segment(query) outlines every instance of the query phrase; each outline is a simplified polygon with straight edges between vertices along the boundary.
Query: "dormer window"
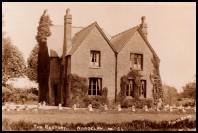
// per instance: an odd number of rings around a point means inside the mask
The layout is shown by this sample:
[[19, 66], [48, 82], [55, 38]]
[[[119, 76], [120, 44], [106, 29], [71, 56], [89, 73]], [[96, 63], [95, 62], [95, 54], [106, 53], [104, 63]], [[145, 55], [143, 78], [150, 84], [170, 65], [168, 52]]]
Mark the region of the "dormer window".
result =
[[91, 51], [90, 58], [90, 66], [95, 67], [100, 67], [100, 51]]

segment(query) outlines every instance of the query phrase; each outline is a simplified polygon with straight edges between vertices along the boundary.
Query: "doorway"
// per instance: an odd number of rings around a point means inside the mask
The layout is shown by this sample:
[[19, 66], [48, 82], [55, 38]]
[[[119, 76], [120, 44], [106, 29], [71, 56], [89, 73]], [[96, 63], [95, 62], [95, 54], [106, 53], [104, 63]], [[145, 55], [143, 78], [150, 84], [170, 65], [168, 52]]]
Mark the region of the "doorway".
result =
[[54, 84], [54, 98], [55, 106], [58, 106], [59, 102], [59, 98], [58, 91], [59, 93], [58, 89], [58, 85], [56, 84]]

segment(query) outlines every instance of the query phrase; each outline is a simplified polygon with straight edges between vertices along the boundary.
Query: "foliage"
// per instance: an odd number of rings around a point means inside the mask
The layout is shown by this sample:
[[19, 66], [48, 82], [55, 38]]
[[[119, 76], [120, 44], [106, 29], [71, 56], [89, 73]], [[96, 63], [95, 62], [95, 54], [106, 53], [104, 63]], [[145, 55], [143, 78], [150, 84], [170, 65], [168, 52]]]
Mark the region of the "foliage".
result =
[[[83, 129], [86, 131], [96, 129], [98, 130], [97, 127], [102, 127], [100, 128], [104, 131], [111, 129], [114, 131], [117, 131], [121, 129], [125, 131], [141, 131], [145, 130], [156, 131], [154, 130], [168, 131], [181, 129], [196, 128], [196, 120], [191, 121], [188, 119], [186, 119], [182, 121], [177, 122], [174, 124], [169, 124], [169, 121], [159, 121], [161, 122], [146, 120], [134, 120], [129, 122], [113, 123], [112, 124], [99, 122], [90, 122], [86, 124], [80, 123], [62, 123], [64, 124], [58, 123], [49, 123], [51, 122], [45, 123], [39, 123], [27, 122], [23, 120], [17, 121], [11, 121], [8, 119], [3, 119], [2, 122], [2, 130], [4, 131], [11, 130], [24, 131], [24, 130], [28, 131], [32, 130], [50, 130], [59, 131], [64, 129], [58, 128], [59, 127], [65, 127], [67, 130], [74, 131], [78, 130], [79, 131]], [[54, 129], [46, 129], [44, 125], [48, 125], [50, 127], [54, 127]], [[32, 125], [38, 125], [42, 127], [44, 128], [36, 128]], [[56, 125], [56, 129], [55, 127]]]
[[152, 93], [154, 99], [154, 103], [156, 106], [158, 99], [162, 98], [160, 99], [163, 99], [163, 94], [162, 83], [159, 70], [159, 61], [158, 59], [154, 54], [153, 57], [151, 60], [153, 64], [154, 69], [153, 71], [153, 75], [150, 75], [150, 79], [152, 84], [153, 84], [153, 88]]
[[120, 93], [119, 91], [117, 98], [118, 96], [118, 102], [120, 103], [125, 99], [126, 95], [126, 86], [128, 82], [127, 80], [128, 80], [126, 75], [122, 76], [120, 80], [121, 80], [120, 85]]
[[182, 94], [183, 98], [191, 98], [196, 99], [196, 82], [192, 82], [187, 84], [183, 87], [183, 93]]
[[17, 47], [12, 44], [10, 39], [9, 38], [9, 37], [2, 36], [2, 83], [5, 85], [8, 80], [8, 79], [13, 78], [19, 77], [24, 75], [25, 66], [25, 62], [22, 54]]
[[[2, 87], [4, 88], [4, 91], [2, 91], [2, 103], [8, 102], [21, 103], [23, 98], [26, 100], [24, 101], [36, 101], [38, 100], [38, 96], [32, 93], [33, 92], [32, 89], [16, 89], [9, 85], [5, 86], [7, 87]], [[10, 91], [5, 91], [5, 88], [8, 90]]]
[[47, 10], [45, 10], [42, 16], [41, 16], [38, 28], [37, 27], [38, 31], [36, 37], [37, 42], [39, 46], [38, 59], [38, 60], [37, 79], [39, 84], [39, 102], [44, 101], [49, 102], [49, 96], [48, 98], [49, 91], [48, 80], [49, 80], [50, 62], [49, 53], [48, 55], [47, 38], [51, 35], [50, 28], [51, 24], [52, 26], [52, 21], [50, 19], [49, 15], [46, 14]]
[[149, 109], [150, 108], [153, 106], [153, 99], [149, 98], [145, 98], [141, 99], [142, 98], [138, 99], [126, 99], [122, 102], [121, 107], [126, 108], [132, 107], [134, 104], [135, 108], [140, 109], [144, 109], [142, 108], [146, 105]]
[[194, 107], [195, 106], [195, 102], [194, 101], [190, 101], [188, 102], [187, 102], [183, 104], [182, 105], [182, 106], [187, 107], [189, 106]]
[[71, 85], [70, 86], [71, 93], [70, 94], [69, 93], [70, 97], [68, 100], [68, 106], [70, 106], [70, 107], [74, 105], [74, 104], [78, 104], [78, 106], [83, 105], [83, 103], [82, 99], [88, 95], [87, 92], [88, 87], [87, 80], [86, 78], [78, 76], [79, 75], [73, 74], [69, 74], [67, 78], [69, 81]]
[[92, 107], [98, 109], [106, 104], [108, 104], [108, 100], [106, 96], [88, 96], [84, 98], [83, 99], [84, 107], [86, 107], [90, 104], [92, 104]]
[[75, 103], [77, 106], [78, 107], [87, 107], [91, 103], [93, 108], [98, 108], [102, 105], [107, 104], [108, 100], [107, 101], [108, 90], [105, 86], [101, 91], [101, 96], [88, 96], [88, 83], [86, 78], [78, 76], [77, 74], [69, 74], [67, 78], [68, 79], [69, 79], [71, 89], [70, 98], [68, 100], [68, 106], [72, 107]]
[[164, 102], [163, 100], [164, 104], [175, 105], [177, 103], [178, 93], [175, 87], [173, 87], [165, 84], [161, 87], [163, 88]]
[[36, 45], [31, 52], [31, 53], [27, 60], [28, 66], [27, 67], [26, 74], [29, 79], [33, 81], [37, 81], [37, 75], [38, 61], [38, 55], [39, 47], [40, 46]]
[[44, 10], [44, 12], [40, 19], [39, 25], [37, 29], [38, 29], [38, 32], [36, 38], [37, 41], [40, 45], [40, 42], [45, 42], [47, 41], [47, 37], [49, 37], [51, 35], [50, 26], [52, 26], [52, 21], [50, 19], [49, 15], [47, 14], [47, 10]]
[[122, 76], [120, 80], [121, 80], [120, 85], [121, 89], [118, 95], [118, 100], [121, 104], [124, 99], [125, 99], [126, 95], [126, 87], [128, 83], [128, 79], [130, 78], [134, 80], [134, 85], [133, 96], [135, 99], [139, 99], [139, 88], [141, 84], [141, 78], [142, 76], [138, 70], [132, 70], [126, 75]]

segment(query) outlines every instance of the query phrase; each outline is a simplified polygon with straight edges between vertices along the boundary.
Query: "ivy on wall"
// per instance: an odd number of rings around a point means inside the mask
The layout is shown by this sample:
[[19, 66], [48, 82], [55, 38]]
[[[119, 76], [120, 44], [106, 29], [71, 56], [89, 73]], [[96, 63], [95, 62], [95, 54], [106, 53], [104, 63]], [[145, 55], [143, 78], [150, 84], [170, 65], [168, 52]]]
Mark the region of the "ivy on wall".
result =
[[86, 108], [91, 103], [93, 108], [98, 108], [102, 105], [103, 107], [103, 105], [108, 103], [108, 97], [107, 99], [108, 93], [108, 89], [109, 88], [105, 87], [101, 90], [101, 95], [95, 95], [89, 96], [88, 93], [88, 87], [89, 89], [88, 83], [88, 79], [84, 77], [82, 77], [76, 74], [69, 74], [67, 78], [69, 80], [70, 84], [70, 90], [71, 90], [68, 95], [70, 95], [71, 96], [67, 97], [67, 101], [66, 106], [71, 107], [72, 107], [75, 103], [77, 107]]
[[160, 98], [163, 99], [163, 96], [162, 83], [159, 70], [159, 61], [155, 55], [153, 55], [153, 58], [151, 60], [153, 64], [154, 68], [153, 71], [153, 75], [150, 75], [150, 79], [152, 84], [153, 84], [152, 95], [154, 99], [154, 104], [156, 104]]
[[126, 75], [122, 76], [120, 80], [121, 80], [120, 85], [121, 89], [118, 95], [118, 102], [122, 103], [126, 97], [126, 87], [128, 83], [128, 79], [133, 79], [134, 86], [133, 95], [132, 93], [133, 98], [138, 99], [139, 99], [139, 88], [141, 84], [141, 78], [142, 76], [138, 70], [132, 70]]

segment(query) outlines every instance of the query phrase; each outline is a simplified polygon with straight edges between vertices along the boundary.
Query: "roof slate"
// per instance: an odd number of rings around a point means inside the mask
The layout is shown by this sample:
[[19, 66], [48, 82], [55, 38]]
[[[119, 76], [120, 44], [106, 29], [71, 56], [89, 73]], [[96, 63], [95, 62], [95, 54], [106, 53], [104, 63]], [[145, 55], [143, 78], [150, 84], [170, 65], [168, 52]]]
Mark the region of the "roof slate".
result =
[[[52, 34], [48, 39], [47, 43], [48, 43], [49, 56], [52, 57], [61, 57], [63, 52], [63, 46], [64, 30], [64, 26], [58, 25], [54, 25], [50, 27], [50, 30]], [[84, 28], [83, 27], [79, 27], [73, 26], [72, 29], [72, 48], [68, 51], [67, 55], [71, 55], [76, 49], [78, 46], [78, 45], [86, 36], [91, 30], [93, 27], [97, 25], [97, 23], [95, 22], [91, 24]], [[106, 32], [103, 29], [103, 32], [109, 40], [111, 39], [111, 35], [110, 35]]]
[[[129, 40], [134, 34], [137, 31], [139, 31], [146, 43], [154, 54], [159, 58], [146, 38], [141, 31], [138, 26], [136, 27], [131, 28], [112, 37], [106, 32], [100, 28], [96, 21], [93, 23], [84, 28], [82, 27], [77, 27], [73, 26], [72, 29], [72, 48], [68, 51], [67, 55], [71, 55], [78, 47], [81, 43], [95, 26], [97, 27], [103, 36], [109, 44], [111, 48], [112, 48], [114, 52], [119, 53], [121, 50]], [[49, 56], [52, 57], [61, 57], [63, 52], [63, 45], [64, 31], [64, 27], [59, 25], [54, 25], [53, 27], [52, 25], [50, 29], [52, 34], [48, 39], [48, 44]]]
[[110, 40], [117, 52], [120, 52], [121, 50], [127, 42], [133, 35], [137, 30], [139, 28], [136, 27], [134, 27], [130, 29], [120, 33], [112, 37], [112, 39]]

